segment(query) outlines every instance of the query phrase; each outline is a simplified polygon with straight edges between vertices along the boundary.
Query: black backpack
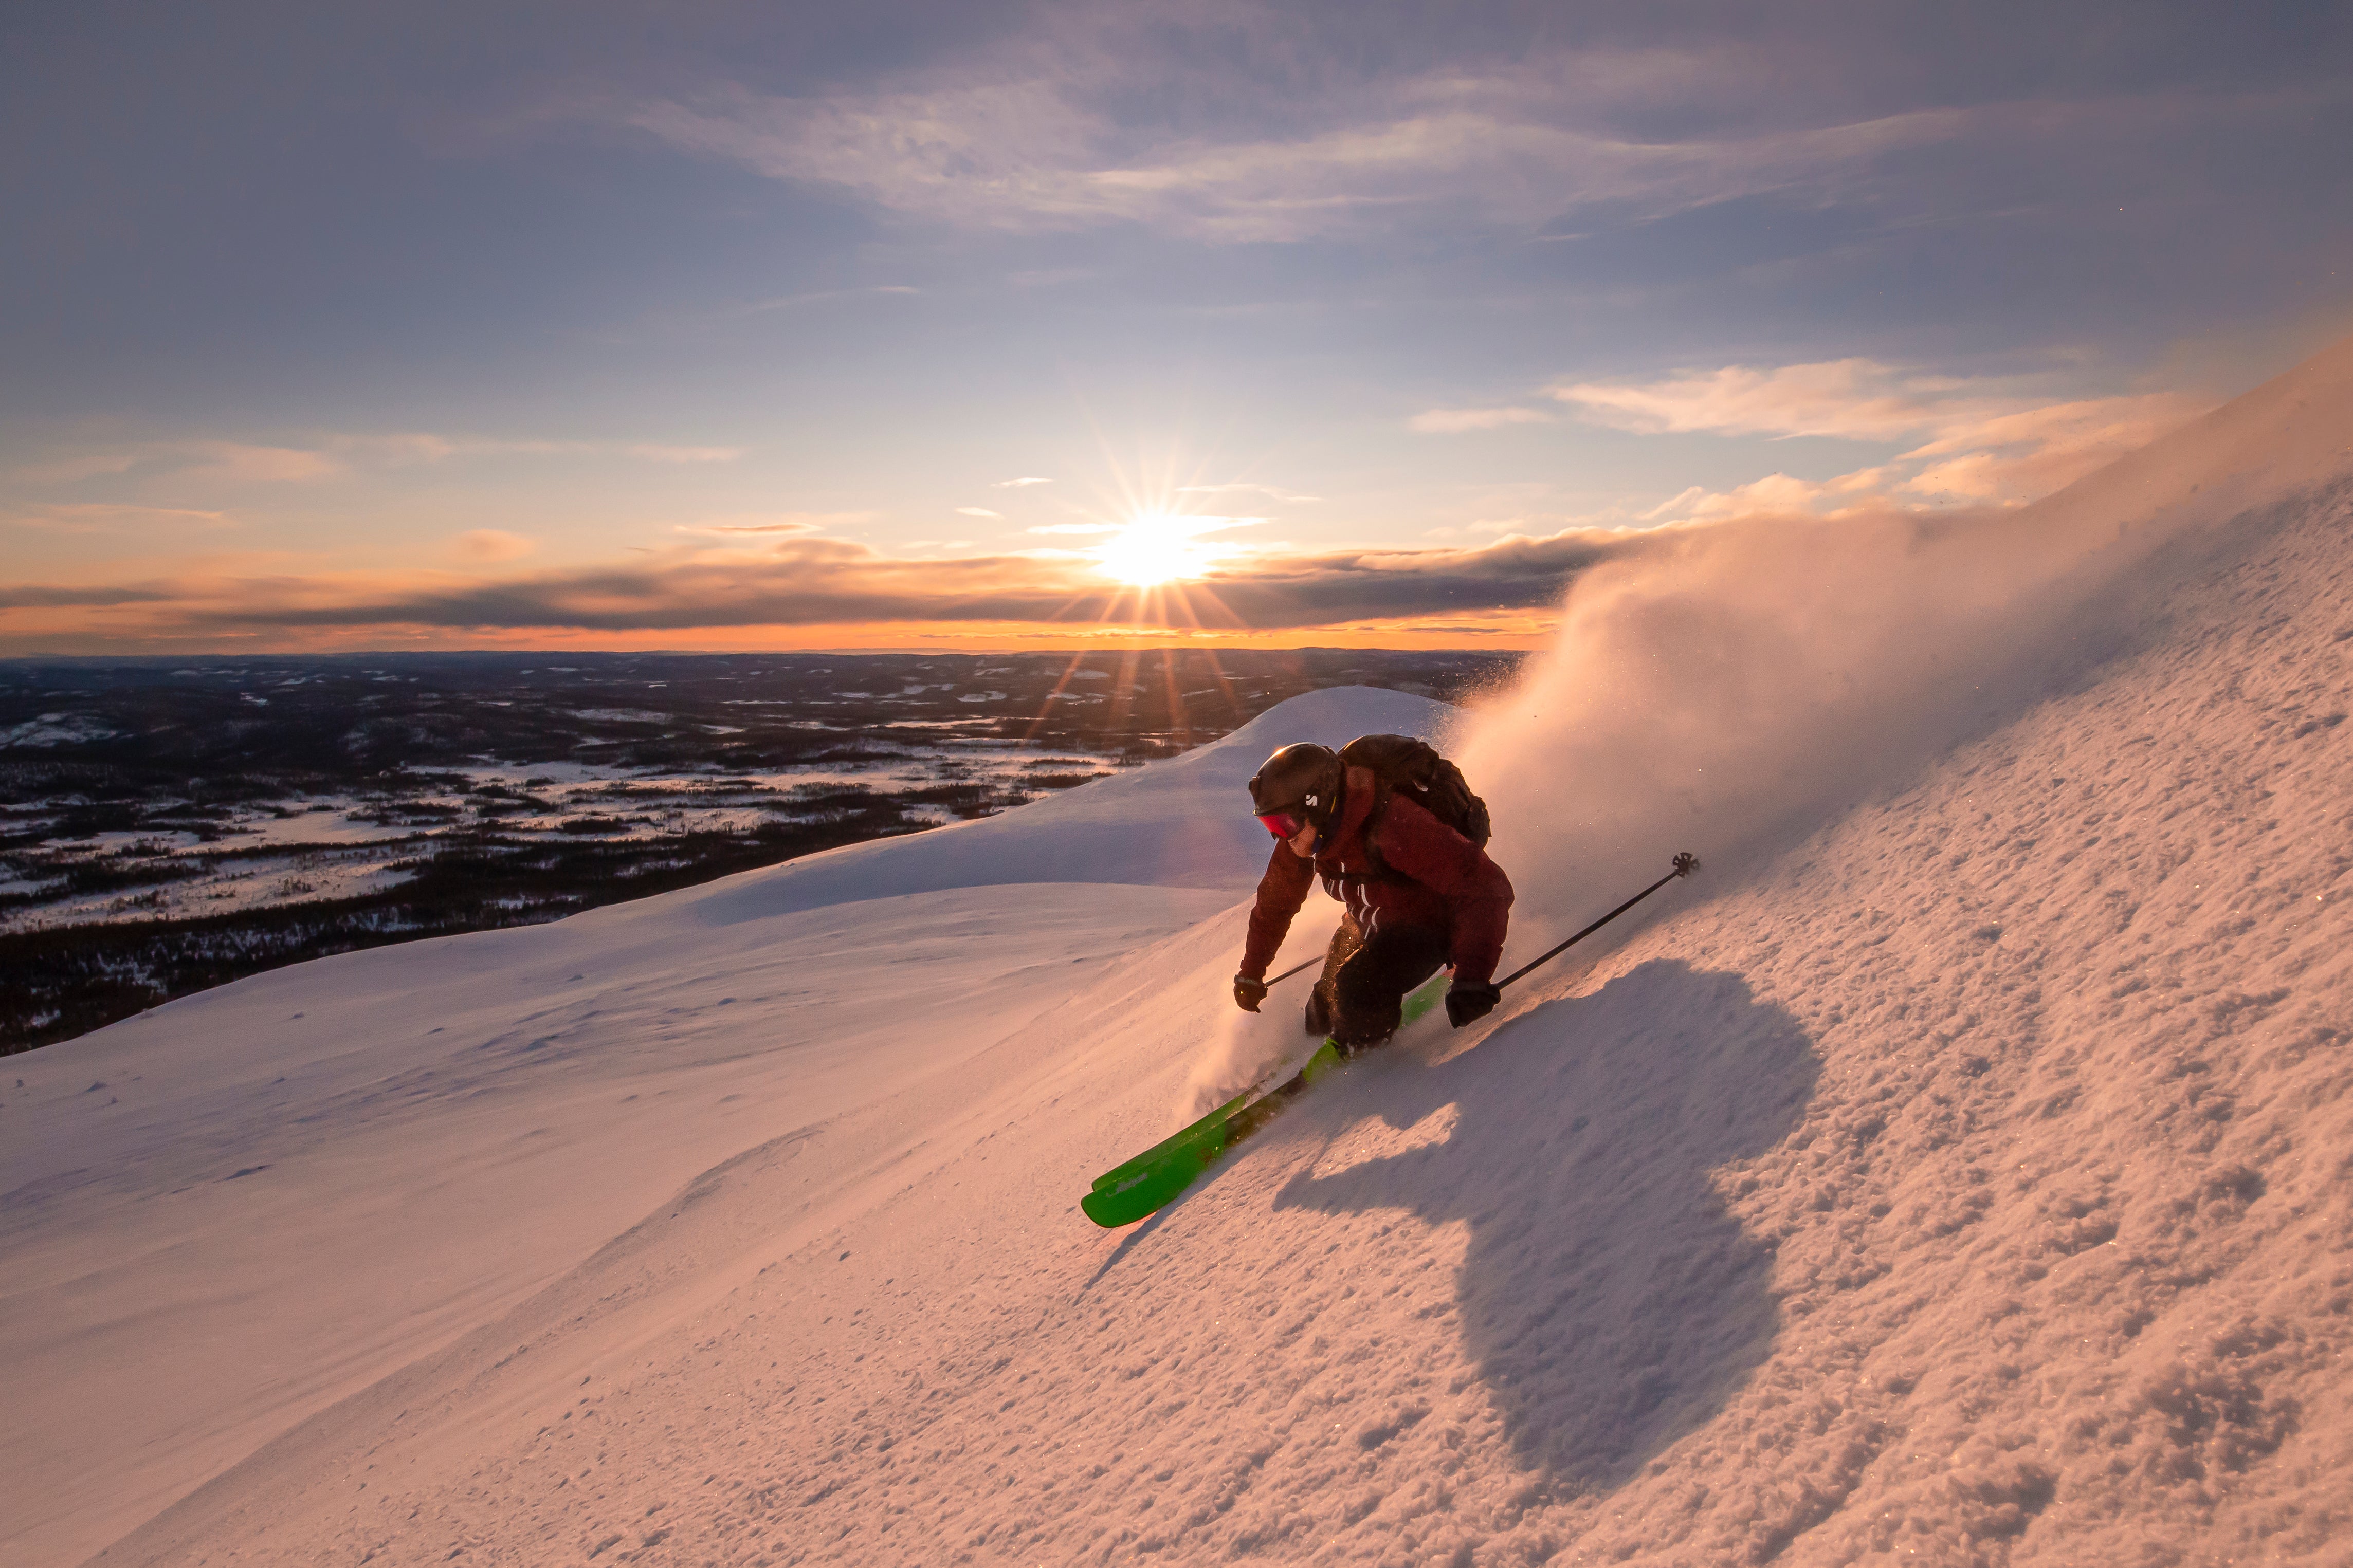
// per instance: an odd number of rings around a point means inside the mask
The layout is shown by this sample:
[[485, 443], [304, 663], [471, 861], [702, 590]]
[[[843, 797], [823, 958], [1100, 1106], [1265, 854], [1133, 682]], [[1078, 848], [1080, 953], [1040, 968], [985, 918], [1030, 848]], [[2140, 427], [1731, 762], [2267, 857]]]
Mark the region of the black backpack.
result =
[[1422, 740], [1394, 734], [1368, 734], [1352, 741], [1337, 753], [1344, 764], [1366, 768], [1376, 776], [1377, 790], [1373, 814], [1367, 820], [1367, 843], [1392, 795], [1401, 793], [1482, 849], [1493, 836], [1489, 810], [1482, 798], [1472, 793], [1460, 768]]

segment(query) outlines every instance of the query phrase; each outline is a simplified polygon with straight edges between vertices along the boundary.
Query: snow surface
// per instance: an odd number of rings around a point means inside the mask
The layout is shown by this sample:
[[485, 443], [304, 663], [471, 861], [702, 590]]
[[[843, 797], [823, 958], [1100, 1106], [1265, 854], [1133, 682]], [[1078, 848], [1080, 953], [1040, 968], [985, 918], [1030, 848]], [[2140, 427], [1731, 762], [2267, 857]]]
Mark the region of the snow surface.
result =
[[[1114, 775], [996, 818], [862, 846], [536, 928], [370, 951], [259, 976], [10, 1063], [0, 1086], [0, 1363], [11, 1366], [11, 1416], [0, 1442], [0, 1558], [76, 1562], [297, 1420], [503, 1311], [586, 1258], [712, 1163], [789, 1129], [813, 1128], [994, 1043], [1160, 939], [1227, 908], [1252, 884], [1267, 850], [1242, 784], [1271, 745], [1264, 716], [1220, 742], [1163, 764]], [[1419, 731], [1451, 710], [1403, 693], [1354, 689], [1295, 699], [1286, 724], [1336, 742], [1377, 727]], [[1304, 921], [1296, 948], [1329, 931]]]
[[1186, 1199], [1127, 1232], [1099, 1233], [1074, 1208], [1091, 1175], [1162, 1133], [1211, 1079], [1296, 1045], [1284, 1010], [1237, 1022], [1224, 993], [1261, 846], [1238, 785], [1272, 743], [1451, 720], [1396, 693], [1318, 692], [1207, 750], [997, 817], [533, 928], [348, 956], [259, 977], [6, 1065], [0, 1091], [0, 1362], [9, 1368], [0, 1546], [8, 1562], [196, 1563], [2180, 1563], [2353, 1561], [2353, 343], [2041, 504], [1976, 524], [1697, 529], [1577, 584], [1556, 652], [1448, 737], [1491, 802], [1520, 898], [1507, 963], [1532, 953], [1696, 848], [1708, 867], [1460, 1033], [1430, 1019], [1309, 1097]]

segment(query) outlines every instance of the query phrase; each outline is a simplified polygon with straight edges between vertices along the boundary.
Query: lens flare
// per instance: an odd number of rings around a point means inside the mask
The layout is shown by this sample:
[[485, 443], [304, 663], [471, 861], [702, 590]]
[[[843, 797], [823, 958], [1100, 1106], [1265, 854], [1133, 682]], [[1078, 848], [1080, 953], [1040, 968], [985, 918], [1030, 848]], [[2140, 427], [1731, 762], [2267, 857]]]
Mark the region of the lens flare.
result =
[[1092, 552], [1099, 569], [1109, 576], [1134, 586], [1147, 587], [1201, 575], [1209, 566], [1213, 553], [1197, 540], [1204, 521], [1166, 513], [1145, 513], [1135, 516]]

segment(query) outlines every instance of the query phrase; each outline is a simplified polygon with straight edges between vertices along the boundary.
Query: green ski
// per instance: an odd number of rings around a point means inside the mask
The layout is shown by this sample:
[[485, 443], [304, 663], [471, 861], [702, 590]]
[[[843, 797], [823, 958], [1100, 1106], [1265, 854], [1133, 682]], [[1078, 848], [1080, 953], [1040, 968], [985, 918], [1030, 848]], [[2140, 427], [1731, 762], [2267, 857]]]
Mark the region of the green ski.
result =
[[[1294, 1075], [1263, 1090], [1246, 1091], [1153, 1148], [1098, 1177], [1080, 1205], [1091, 1220], [1108, 1229], [1132, 1224], [1162, 1208], [1189, 1187], [1224, 1151], [1250, 1136], [1308, 1088], [1347, 1059], [1336, 1042], [1327, 1039]], [[1428, 1013], [1444, 995], [1449, 975], [1442, 970], [1404, 999], [1402, 1023], [1410, 1023]]]
[[[1144, 1218], [1179, 1196], [1227, 1149], [1247, 1138], [1309, 1087], [1348, 1058], [1336, 1041], [1327, 1038], [1297, 1073], [1272, 1087], [1246, 1091], [1153, 1148], [1098, 1177], [1080, 1206], [1099, 1226], [1114, 1228]], [[1494, 984], [1497, 991], [1512, 984], [1625, 913], [1672, 880], [1689, 877], [1700, 868], [1697, 858], [1687, 851], [1674, 855], [1669, 872], [1581, 930]], [[1401, 1026], [1427, 1015], [1445, 993], [1451, 974], [1442, 969], [1403, 1000]], [[1308, 967], [1302, 963], [1277, 979]]]

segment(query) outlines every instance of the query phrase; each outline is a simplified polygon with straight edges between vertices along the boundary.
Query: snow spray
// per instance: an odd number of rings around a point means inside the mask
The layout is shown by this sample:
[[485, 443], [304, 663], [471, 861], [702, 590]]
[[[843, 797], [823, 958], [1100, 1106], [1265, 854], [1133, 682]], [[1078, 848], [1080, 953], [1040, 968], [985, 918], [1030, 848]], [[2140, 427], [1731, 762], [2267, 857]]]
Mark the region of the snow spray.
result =
[[1312, 895], [1293, 921], [1283, 948], [1282, 969], [1305, 957], [1317, 957], [1303, 972], [1273, 985], [1257, 1014], [1244, 1012], [1227, 1001], [1214, 1038], [1198, 1059], [1174, 1110], [1176, 1126], [1187, 1125], [1235, 1095], [1272, 1076], [1278, 1068], [1294, 1067], [1322, 1042], [1303, 1029], [1303, 1010], [1320, 969], [1320, 957], [1339, 921], [1341, 905], [1316, 893]]
[[1212, 1042], [1194, 1066], [1185, 1092], [1175, 1107], [1174, 1123], [1186, 1126], [1232, 1097], [1272, 1076], [1294, 1058], [1303, 1059], [1321, 1040], [1305, 1034], [1301, 1015], [1311, 985], [1304, 976], [1270, 995], [1259, 1013], [1249, 1013], [1229, 1005]]
[[1941, 515], [1757, 516], [1622, 537], [1571, 582], [1553, 647], [1531, 659], [1508, 687], [1476, 704], [1440, 742], [1491, 805], [1496, 836], [1488, 848], [1517, 889], [1508, 965], [1587, 918], [1600, 898], [1644, 879], [1670, 850], [1689, 848], [1735, 879], [1742, 869], [1871, 795], [1898, 787], [1937, 753], [2019, 709], [2058, 679], [2129, 648], [2143, 593], [2188, 568], [2205, 545], [2258, 527], [2264, 504], [2315, 481], [2318, 472], [2271, 462], [2285, 426], [2328, 418], [2353, 385], [2353, 350], [2327, 367], [2337, 395], [2327, 399], [2290, 376], [2042, 500], [2022, 509]]

